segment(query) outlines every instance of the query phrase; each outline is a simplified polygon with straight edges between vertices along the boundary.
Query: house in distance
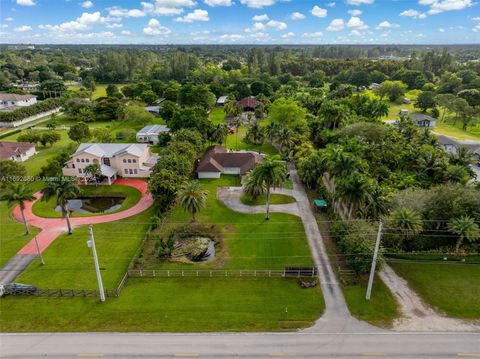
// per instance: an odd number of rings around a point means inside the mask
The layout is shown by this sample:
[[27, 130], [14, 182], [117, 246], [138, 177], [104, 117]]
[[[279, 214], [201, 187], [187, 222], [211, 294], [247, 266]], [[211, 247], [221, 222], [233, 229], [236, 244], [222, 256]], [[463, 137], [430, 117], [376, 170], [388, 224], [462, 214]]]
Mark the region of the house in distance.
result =
[[137, 132], [136, 137], [137, 142], [142, 143], [150, 143], [155, 145], [158, 144], [159, 140], [159, 136], [163, 133], [169, 133], [170, 129], [165, 125], [148, 125], [150, 126], [146, 126], [139, 131]]
[[8, 93], [0, 93], [0, 111], [12, 111], [19, 108], [24, 107], [30, 106], [37, 103], [37, 97], [29, 94], [25, 95], [16, 94]]
[[36, 153], [35, 144], [28, 143], [22, 142], [0, 142], [0, 160], [12, 160], [18, 162], [22, 162], [28, 159]]

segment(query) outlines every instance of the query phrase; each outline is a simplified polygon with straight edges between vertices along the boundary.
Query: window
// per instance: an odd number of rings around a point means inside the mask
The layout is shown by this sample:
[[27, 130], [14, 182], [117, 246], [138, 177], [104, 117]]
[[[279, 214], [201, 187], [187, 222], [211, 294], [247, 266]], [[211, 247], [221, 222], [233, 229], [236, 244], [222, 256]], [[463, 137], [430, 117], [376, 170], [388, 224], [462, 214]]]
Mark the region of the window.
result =
[[79, 174], [82, 174], [82, 170], [80, 167], [78, 170]]
[[89, 163], [89, 159], [88, 158], [84, 160], [86, 161], [84, 162]]
[[127, 162], [126, 159], [123, 159], [123, 163], [126, 163]]
[[80, 159], [78, 158], [77, 157], [76, 162], [80, 162]]
[[137, 162], [136, 159], [132, 159], [132, 162], [135, 163]]
[[124, 173], [127, 174], [128, 174], [128, 169], [124, 169]]
[[75, 168], [75, 164], [72, 164], [72, 168]]
[[137, 169], [132, 170], [134, 171], [134, 174], [137, 174], [138, 173]]
[[112, 165], [110, 163], [110, 158], [103, 158], [103, 163], [108, 166]]
[[131, 159], [128, 159], [128, 163], [131, 163]]
[[133, 170], [131, 169], [129, 169], [129, 174], [133, 174]]
[[82, 158], [81, 161], [83, 163], [86, 161]]

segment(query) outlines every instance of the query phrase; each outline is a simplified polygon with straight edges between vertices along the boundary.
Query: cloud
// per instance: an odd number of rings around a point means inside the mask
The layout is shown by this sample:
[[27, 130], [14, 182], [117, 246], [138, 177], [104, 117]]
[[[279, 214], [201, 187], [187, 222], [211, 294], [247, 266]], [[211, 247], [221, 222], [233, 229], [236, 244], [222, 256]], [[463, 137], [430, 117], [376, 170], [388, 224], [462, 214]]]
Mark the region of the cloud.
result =
[[218, 37], [222, 40], [226, 40], [236, 42], [234, 41], [238, 41], [245, 38], [244, 37], [244, 36], [239, 34], [225, 34]]
[[127, 30], [122, 30], [121, 33], [122, 34], [120, 35], [127, 36], [131, 35], [131, 32]]
[[269, 18], [267, 14], [262, 14], [264, 15], [256, 15], [251, 19], [254, 21], [265, 21], [269, 20]]
[[266, 29], [266, 25], [260, 22], [257, 22], [253, 24], [252, 27], [244, 29], [246, 30], [244, 31], [250, 33], [252, 32], [261, 31], [265, 31]]
[[233, 0], [204, 0], [204, 3], [209, 6], [213, 7], [218, 6], [230, 6], [233, 4], [232, 1]]
[[296, 34], [292, 32], [288, 32], [288, 33], [282, 35], [281, 37], [285, 39], [294, 37], [295, 35]]
[[16, 32], [27, 32], [32, 30], [32, 27], [27, 25], [24, 25], [17, 27], [13, 30]]
[[362, 14], [363, 12], [361, 10], [355, 9], [353, 10], [348, 10], [348, 13], [353, 16], [358, 16]]
[[364, 4], [373, 4], [374, 2], [374, 0], [346, 0], [347, 4], [356, 6]]
[[37, 4], [32, 0], [16, 0], [16, 4], [18, 5], [25, 6], [33, 6]]
[[334, 2], [331, 2], [324, 4], [328, 7], [335, 7], [336, 3]]
[[302, 37], [307, 38], [316, 38], [324, 36], [322, 32], [313, 32], [307, 33], [307, 32], [302, 34]]
[[170, 29], [160, 24], [160, 22], [156, 19], [151, 18], [148, 23], [147, 27], [144, 28], [143, 31], [144, 34], [150, 36], [162, 36], [167, 35], [171, 33]]
[[[475, 21], [480, 21], [480, 17], [473, 17], [472, 20]], [[5, 19], [6, 21], [10, 21], [6, 19], [8, 19], [9, 18]]]
[[9, 17], [5, 18], [5, 21], [12, 22], [10, 21], [14, 21], [14, 18], [12, 17]]
[[299, 12], [295, 12], [293, 13], [288, 17], [292, 20], [301, 20], [305, 19], [305, 15]]
[[312, 15], [321, 18], [323, 18], [327, 16], [327, 10], [319, 7], [320, 6], [315, 5], [311, 10]]
[[369, 27], [358, 17], [351, 17], [347, 23], [347, 27], [351, 28], [355, 28], [360, 30], [362, 29], [366, 29]]
[[49, 25], [51, 24], [43, 25], [39, 25], [39, 28], [45, 30], [60, 31], [65, 33], [72, 32], [83, 31], [88, 30], [91, 26], [99, 24], [104, 24], [108, 21], [106, 18], [101, 16], [100, 12], [96, 11], [98, 12], [90, 13], [85, 12], [75, 20], [62, 23], [59, 25]]
[[269, 27], [275, 28], [275, 29], [279, 30], [283, 30], [287, 29], [288, 25], [284, 22], [273, 20], [269, 20], [266, 25]]
[[480, 24], [479, 24], [475, 26], [472, 30], [474, 32], [480, 32]]
[[192, 7], [197, 5], [196, 1], [190, 0], [157, 0], [152, 3], [150, 2], [141, 2], [142, 7], [144, 12], [148, 14], [164, 16], [170, 16], [179, 15], [183, 13], [184, 11], [183, 7]]
[[445, 29], [444, 28], [439, 28], [439, 32], [443, 32], [441, 33], [445, 32]]
[[118, 18], [127, 17], [135, 17], [133, 18], [143, 17], [147, 15], [144, 11], [137, 9], [125, 9], [118, 7], [112, 7], [107, 9], [110, 16]]
[[92, 1], [85, 1], [82, 3], [81, 4], [82, 7], [87, 9], [93, 7], [94, 5]]
[[247, 6], [247, 7], [254, 8], [261, 8], [271, 6], [275, 4], [276, 0], [240, 0], [240, 3]]
[[411, 17], [415, 19], [424, 19], [428, 16], [425, 14], [413, 9], [408, 9], [410, 10], [406, 10], [400, 13], [400, 16], [409, 17]]
[[420, 0], [419, 4], [426, 5], [430, 5], [430, 8], [427, 13], [431, 15], [436, 14], [447, 11], [460, 10], [473, 6], [474, 2], [471, 0]]
[[336, 32], [341, 31], [344, 29], [345, 25], [344, 20], [339, 18], [331, 21], [330, 25], [326, 28], [326, 31], [332, 32]]
[[119, 28], [123, 27], [123, 24], [119, 23], [111, 23], [113, 24], [108, 24], [107, 27], [109, 28], [116, 29], [114, 28]]
[[393, 24], [388, 21], [384, 21], [380, 23], [379, 23], [376, 29], [382, 29], [397, 28], [401, 26], [397, 24]]
[[196, 21], [201, 21], [205, 22], [210, 20], [209, 16], [208, 11], [199, 9], [195, 9], [194, 11], [189, 13], [185, 16], [176, 18], [174, 21], [179, 22], [185, 22], [190, 23]]

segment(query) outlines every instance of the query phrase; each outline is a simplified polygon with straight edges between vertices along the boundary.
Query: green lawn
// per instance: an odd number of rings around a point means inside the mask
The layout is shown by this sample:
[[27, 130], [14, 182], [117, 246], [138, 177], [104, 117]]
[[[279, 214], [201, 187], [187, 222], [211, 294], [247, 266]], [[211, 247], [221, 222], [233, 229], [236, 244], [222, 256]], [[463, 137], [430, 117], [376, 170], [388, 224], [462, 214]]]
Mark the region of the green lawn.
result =
[[433, 307], [449, 316], [466, 319], [480, 319], [480, 265], [475, 265], [415, 263], [391, 263], [392, 268], [396, 271], [396, 273], [406, 279], [411, 287], [429, 304]]
[[[200, 180], [209, 193], [206, 207], [198, 215], [198, 223], [217, 225], [224, 235], [223, 248], [219, 251], [217, 260], [198, 264], [181, 264], [169, 262], [151, 263], [151, 268], [163, 269], [170, 268], [184, 268], [188, 269], [210, 267], [219, 267], [233, 269], [282, 269], [286, 266], [295, 266], [300, 265], [311, 266], [313, 262], [304, 231], [303, 225], [299, 217], [280, 213], [273, 213], [270, 220], [266, 222], [264, 214], [256, 214], [252, 215], [235, 212], [225, 207], [216, 197], [217, 186], [239, 186], [238, 176], [225, 176], [215, 180]], [[190, 222], [190, 215], [181, 208], [177, 206], [171, 213], [166, 231], [173, 226]]]
[[361, 320], [366, 321], [374, 325], [382, 327], [390, 327], [393, 323], [394, 319], [399, 317], [400, 315], [395, 299], [390, 291], [379, 277], [376, 275], [373, 286], [371, 298], [368, 302], [365, 297], [367, 286], [367, 277], [361, 279], [359, 283], [355, 285], [342, 286], [343, 291], [347, 304], [352, 315]]
[[[295, 198], [287, 195], [279, 194], [271, 194], [270, 199], [270, 204], [288, 204], [296, 202]], [[239, 198], [243, 204], [250, 205], [266, 205], [266, 195], [262, 195], [254, 199], [251, 196], [247, 195], [243, 195]]]
[[6, 202], [0, 200], [0, 267], [2, 266], [13, 256], [39, 232], [35, 227], [30, 226], [31, 235], [26, 235], [23, 223], [17, 222], [11, 215], [12, 208], [7, 207]]
[[467, 131], [463, 130], [460, 121], [455, 125], [453, 124], [453, 120], [448, 120], [444, 122], [437, 120], [435, 128], [433, 132], [440, 134], [446, 135], [457, 138], [461, 140], [473, 140], [480, 141], [480, 125], [472, 126], [467, 127]]
[[301, 289], [295, 279], [226, 279], [222, 278], [206, 279], [137, 279], [131, 278], [119, 298], [108, 298], [104, 304], [92, 299], [8, 297], [0, 299], [0, 326], [3, 332], [76, 331], [129, 331], [142, 332], [155, 331], [178, 332], [249, 331], [285, 331], [310, 326], [321, 314], [324, 307], [318, 288]]
[[[87, 225], [75, 229], [72, 235], [64, 234], [57, 238], [42, 254], [46, 263], [43, 267], [37, 262], [32, 263], [18, 278], [17, 282], [33, 284], [41, 288], [92, 289], [98, 288], [96, 279], [91, 251], [87, 246], [86, 242], [89, 238]], [[147, 225], [154, 211], [150, 209], [135, 216], [114, 222], [94, 225], [93, 229], [105, 289], [115, 289], [122, 278], [133, 255], [144, 237]]]
[[[108, 214], [119, 212], [132, 207], [140, 200], [141, 196], [140, 191], [133, 187], [121, 185], [113, 185], [109, 186], [103, 185], [96, 186], [92, 185], [81, 186], [81, 196], [92, 197], [107, 197], [111, 196], [116, 197], [125, 197], [125, 199], [122, 203], [120, 208], [114, 211], [108, 212]], [[32, 206], [33, 213], [41, 217], [54, 218], [58, 218], [62, 217], [60, 212], [55, 211], [56, 203], [56, 198], [53, 198], [48, 201], [38, 201]], [[106, 213], [88, 213], [74, 212], [72, 217], [94, 216], [103, 215]]]
[[[105, 97], [107, 96], [106, 92], [107, 84], [96, 84], [96, 87], [92, 94], [92, 100], [95, 100], [101, 97]], [[67, 90], [71, 90], [75, 91], [81, 88], [83, 86], [79, 85], [75, 85], [77, 86], [69, 86]], [[126, 85], [124, 84], [116, 84], [119, 90], [124, 86]]]
[[212, 109], [212, 110], [209, 117], [211, 122], [215, 125], [221, 124], [225, 123], [225, 118], [226, 114], [223, 107], [216, 107]]
[[243, 126], [239, 128], [238, 141], [238, 145], [237, 147], [236, 133], [228, 135], [226, 143], [227, 149], [240, 150], [252, 150], [257, 151], [263, 154], [274, 155], [278, 154], [277, 150], [268, 141], [261, 145], [254, 145], [245, 143], [243, 140], [247, 131], [247, 127]]

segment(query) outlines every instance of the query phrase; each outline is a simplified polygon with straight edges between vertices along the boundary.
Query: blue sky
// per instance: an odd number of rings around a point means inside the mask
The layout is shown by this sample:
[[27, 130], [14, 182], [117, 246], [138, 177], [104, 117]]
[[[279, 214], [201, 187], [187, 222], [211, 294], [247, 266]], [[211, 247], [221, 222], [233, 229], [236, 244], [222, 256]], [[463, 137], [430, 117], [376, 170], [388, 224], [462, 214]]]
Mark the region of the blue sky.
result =
[[387, 43], [430, 44], [480, 43], [480, 4], [475, 0], [250, 0], [46, 0], [0, 0], [0, 43], [112, 43], [135, 44], [183, 44], [198, 43], [221, 44], [282, 44], [295, 43], [318, 44], [383, 44]]

